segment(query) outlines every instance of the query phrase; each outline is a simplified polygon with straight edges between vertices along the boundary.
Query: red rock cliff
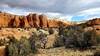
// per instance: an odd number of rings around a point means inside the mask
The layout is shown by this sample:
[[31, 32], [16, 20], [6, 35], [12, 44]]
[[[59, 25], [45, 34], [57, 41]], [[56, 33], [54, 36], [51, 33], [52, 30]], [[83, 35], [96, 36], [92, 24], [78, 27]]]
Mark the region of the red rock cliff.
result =
[[0, 12], [0, 27], [19, 27], [23, 28], [26, 27], [24, 28], [29, 27], [37, 27], [35, 28], [40, 27], [59, 27], [61, 25], [67, 26], [68, 25], [67, 22], [65, 24], [63, 21], [53, 20], [48, 19], [48, 17], [47, 16], [42, 14], [43, 15], [34, 14], [30, 14], [26, 16], [22, 16], [14, 15], [8, 13]]

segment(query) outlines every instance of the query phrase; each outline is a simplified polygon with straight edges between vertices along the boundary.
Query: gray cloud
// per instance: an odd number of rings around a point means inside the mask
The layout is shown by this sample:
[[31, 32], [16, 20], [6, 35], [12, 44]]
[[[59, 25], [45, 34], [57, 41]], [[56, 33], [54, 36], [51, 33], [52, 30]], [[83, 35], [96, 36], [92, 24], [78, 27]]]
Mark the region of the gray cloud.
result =
[[7, 5], [11, 8], [19, 8], [24, 9], [28, 11], [38, 11], [43, 12], [41, 11], [46, 12], [57, 12], [67, 14], [71, 14], [84, 10], [92, 8], [99, 7], [100, 5], [100, 1], [92, 0], [58, 0], [60, 1], [56, 0], [38, 0], [40, 1], [36, 0], [0, 0], [0, 4]]
[[23, 10], [27, 12], [44, 12], [42, 13], [50, 12], [63, 14], [65, 16], [66, 15], [70, 15], [69, 17], [69, 19], [71, 15], [71, 17], [74, 15], [78, 15], [78, 13], [86, 10], [90, 10], [96, 8], [100, 8], [100, 0], [0, 0], [0, 10], [9, 10], [9, 11], [13, 9], [14, 11], [15, 8], [19, 10], [21, 9], [22, 12]]
[[[56, 0], [38, 0], [40, 1], [36, 0], [0, 0], [0, 4], [7, 5], [12, 8], [20, 8], [28, 10], [29, 10], [33, 11], [31, 10], [35, 11], [34, 10], [46, 12], [56, 12], [68, 14], [72, 14], [77, 12], [80, 11], [92, 8], [97, 7], [99, 7], [100, 5], [100, 1], [96, 2], [95, 1], [97, 0], [58, 0], [60, 1]], [[94, 2], [91, 2], [92, 1]]]

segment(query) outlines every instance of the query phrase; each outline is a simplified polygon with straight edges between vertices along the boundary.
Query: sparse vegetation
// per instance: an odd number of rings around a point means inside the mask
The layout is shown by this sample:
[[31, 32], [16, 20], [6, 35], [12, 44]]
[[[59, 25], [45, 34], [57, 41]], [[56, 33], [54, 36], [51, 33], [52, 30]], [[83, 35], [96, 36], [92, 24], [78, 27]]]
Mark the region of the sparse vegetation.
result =
[[49, 28], [49, 34], [53, 34], [54, 32], [53, 28]]
[[7, 38], [1, 38], [0, 41], [0, 46], [5, 46], [9, 44], [9, 39]]
[[69, 47], [75, 47], [83, 49], [86, 48], [93, 46], [95, 46], [97, 44], [96, 35], [94, 29], [93, 31], [89, 31], [85, 32], [82, 28], [78, 27], [80, 28], [76, 27], [72, 28], [74, 27], [67, 29], [66, 28], [64, 32], [65, 44], [66, 48]]
[[41, 44], [41, 48], [45, 48], [47, 41], [47, 35], [45, 33], [41, 32], [39, 36]]
[[95, 50], [97, 51], [94, 53], [94, 56], [100, 56], [100, 49], [99, 50]]
[[[32, 36], [29, 38], [30, 42], [33, 42], [30, 44], [34, 44], [35, 43], [36, 48], [45, 48], [47, 41], [47, 34], [46, 34], [42, 32], [36, 32], [38, 33], [34, 32], [33, 32]], [[33, 45], [33, 47], [34, 47], [34, 46]]]
[[8, 56], [26, 56], [31, 53], [32, 53], [33, 49], [34, 51], [36, 50], [30, 47], [32, 47], [29, 41], [26, 37], [23, 37], [19, 40], [18, 40], [14, 38], [11, 39], [10, 41], [11, 41], [8, 46], [7, 48], [8, 50]]
[[100, 46], [100, 35], [97, 35], [96, 38], [98, 46], [99, 44]]
[[56, 40], [54, 46], [55, 47], [59, 47], [64, 46], [64, 44], [63, 37], [56, 35], [55, 38], [56, 36]]
[[[31, 36], [29, 38], [25, 37], [21, 37], [21, 38], [22, 39], [18, 40], [14, 37], [6, 37], [10, 40], [5, 39], [1, 39], [0, 43], [1, 47], [2, 45], [6, 45], [7, 47], [7, 52], [8, 56], [31, 56], [39, 54], [43, 54], [43, 52], [46, 56], [49, 55], [61, 55], [59, 56], [63, 55], [61, 54], [64, 53], [64, 56], [69, 56], [74, 54], [72, 54], [73, 52], [76, 56], [79, 55], [83, 56], [88, 55], [99, 55], [99, 53], [100, 51], [96, 51], [94, 54], [95, 49], [92, 50], [92, 48], [95, 48], [93, 47], [98, 48], [94, 46], [98, 46], [96, 45], [100, 44], [100, 39], [99, 41], [100, 36], [95, 34], [95, 30], [89, 31], [84, 31], [83, 28], [79, 27], [70, 26], [72, 27], [65, 28], [61, 28], [60, 27], [59, 32], [54, 29], [50, 28], [49, 31], [48, 29], [49, 35], [45, 33], [47, 33], [47, 30], [42, 30], [38, 29], [38, 30], [33, 32]], [[55, 32], [53, 31], [55, 30]], [[80, 50], [81, 48], [81, 52]], [[64, 48], [65, 47], [67, 48]], [[77, 49], [78, 48], [80, 49]], [[82, 51], [83, 50], [85, 51]]]

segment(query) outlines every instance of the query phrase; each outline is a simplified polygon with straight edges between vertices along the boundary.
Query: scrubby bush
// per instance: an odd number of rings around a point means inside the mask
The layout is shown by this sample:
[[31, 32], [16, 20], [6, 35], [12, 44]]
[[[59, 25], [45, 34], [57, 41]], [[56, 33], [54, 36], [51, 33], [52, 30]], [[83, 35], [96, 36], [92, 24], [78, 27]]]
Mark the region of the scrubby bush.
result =
[[18, 43], [18, 39], [17, 41], [13, 36], [10, 40], [11, 41], [7, 47], [7, 52], [8, 56], [18, 56], [18, 46], [17, 48], [19, 41]]
[[84, 37], [84, 43], [83, 41], [84, 47], [89, 47], [98, 45], [97, 44], [96, 34], [95, 30], [90, 31], [84, 32], [83, 31]]
[[1, 38], [0, 41], [0, 46], [5, 46], [9, 44], [9, 39], [5, 38]]
[[49, 34], [53, 34], [54, 32], [53, 28], [49, 28]]
[[64, 44], [63, 37], [58, 35], [55, 35], [55, 40], [54, 47], [57, 47], [64, 46]]
[[99, 44], [100, 46], [100, 35], [97, 35], [96, 38], [98, 46]]
[[41, 48], [45, 48], [47, 41], [47, 35], [43, 33], [42, 32], [39, 36], [41, 44]]
[[30, 53], [32, 53], [31, 45], [29, 41], [26, 37], [22, 37], [19, 42], [18, 49], [19, 47], [19, 54], [23, 56], [28, 55]]
[[[40, 44], [41, 42], [40, 41], [40, 37], [38, 35], [40, 34], [37, 32], [33, 32], [29, 39], [32, 45], [34, 44], [35, 41], [35, 46], [37, 48], [41, 48]], [[34, 47], [34, 46], [33, 46], [33, 47]]]
[[38, 46], [35, 45], [37, 38], [37, 36], [34, 32], [33, 34], [29, 39], [29, 41], [31, 45], [32, 52], [36, 52], [36, 47]]
[[96, 51], [93, 56], [100, 56], [100, 50], [96, 50]]
[[32, 48], [34, 48], [34, 45], [33, 45], [35, 42], [35, 47], [37, 48], [41, 48], [41, 44], [39, 34], [41, 33], [36, 32], [32, 32], [32, 34], [29, 39], [29, 40], [31, 43], [32, 46], [33, 44]]
[[33, 49], [35, 51], [32, 47], [30, 42], [29, 39], [25, 38], [27, 37], [22, 37], [20, 38], [22, 39], [18, 40], [13, 37], [14, 38], [10, 39], [10, 42], [8, 46], [7, 45], [8, 52], [8, 56], [26, 56], [31, 53], [32, 53]]
[[5, 43], [5, 39], [0, 39], [0, 46], [7, 44]]
[[64, 30], [64, 34], [63, 35], [65, 40], [65, 44], [66, 48], [69, 47], [81, 48], [85, 49], [84, 48], [92, 47], [90, 46], [95, 46], [97, 43], [96, 37], [95, 39], [96, 34], [94, 30], [92, 31], [86, 31], [86, 32], [82, 29], [84, 28], [78, 27], [71, 27], [69, 28]]
[[30, 42], [33, 42], [31, 43], [33, 46], [32, 47], [34, 48], [34, 44], [35, 42], [35, 47], [38, 48], [45, 48], [47, 41], [47, 34], [41, 31], [39, 32], [33, 32], [32, 36], [29, 38]]

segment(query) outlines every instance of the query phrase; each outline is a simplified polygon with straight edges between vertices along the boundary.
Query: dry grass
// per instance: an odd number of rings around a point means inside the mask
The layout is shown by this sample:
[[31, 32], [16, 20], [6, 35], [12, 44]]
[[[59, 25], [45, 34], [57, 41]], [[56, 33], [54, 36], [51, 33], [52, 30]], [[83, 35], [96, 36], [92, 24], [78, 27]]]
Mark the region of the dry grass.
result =
[[32, 29], [27, 30], [20, 28], [2, 28], [0, 31], [0, 38], [6, 38], [8, 36], [13, 36], [17, 39], [19, 39], [23, 36], [27, 37], [28, 39], [32, 33], [32, 31], [36, 31], [36, 29], [34, 28], [30, 28]]
[[[94, 53], [94, 50], [84, 50], [85, 51], [73, 50], [73, 49], [65, 49], [64, 47], [50, 48], [50, 49], [38, 49], [38, 53], [36, 53], [37, 54], [31, 55], [31, 56], [34, 56], [35, 55], [35, 56], [93, 56]], [[20, 29], [20, 28], [18, 29], [18, 28], [16, 29], [16, 28], [3, 28], [2, 30], [0, 30], [0, 37], [7, 37], [8, 35], [14, 35], [16, 38], [20, 38], [21, 36], [26, 36], [26, 37], [29, 37], [32, 32], [32, 31], [36, 31], [36, 29], [23, 30], [23, 29]], [[0, 56], [1, 56], [1, 55], [3, 52], [1, 52], [2, 51], [2, 49], [0, 48]], [[53, 37], [53, 36], [50, 36], [50, 37]], [[20, 29], [20, 30], [19, 29]], [[51, 40], [52, 41], [52, 40]], [[4, 50], [4, 49], [3, 50]]]
[[90, 50], [80, 51], [78, 50], [66, 49], [63, 47], [59, 47], [57, 48], [45, 49], [39, 49], [39, 53], [35, 54], [35, 56], [92, 56], [94, 53], [94, 51]]

